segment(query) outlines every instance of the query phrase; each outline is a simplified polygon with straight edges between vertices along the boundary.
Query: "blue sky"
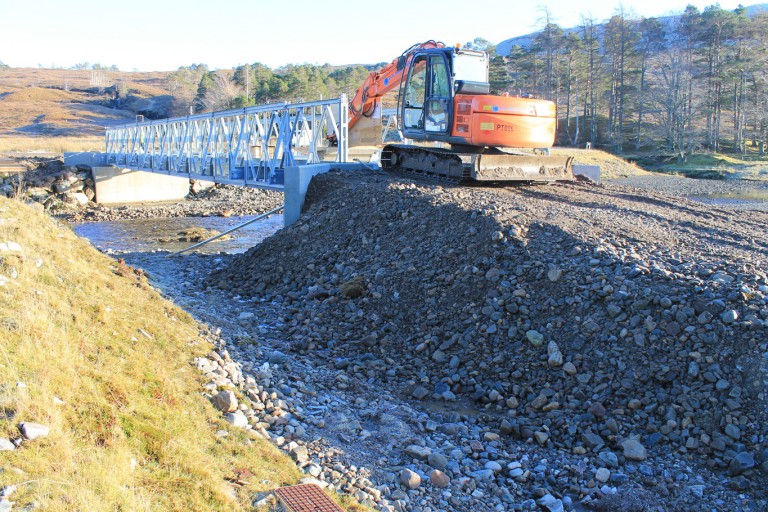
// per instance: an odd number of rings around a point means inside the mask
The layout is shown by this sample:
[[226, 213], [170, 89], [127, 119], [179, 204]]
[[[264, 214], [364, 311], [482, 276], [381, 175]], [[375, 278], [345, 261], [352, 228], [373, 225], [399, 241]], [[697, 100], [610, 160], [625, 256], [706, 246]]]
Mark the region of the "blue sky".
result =
[[[464, 43], [480, 36], [494, 43], [532, 32], [541, 27], [547, 9], [554, 21], [564, 27], [576, 26], [584, 15], [601, 21], [610, 17], [622, 6], [625, 12], [641, 16], [658, 16], [681, 12], [688, 3], [703, 8], [716, 2], [669, 0], [662, 3], [645, 0], [592, 0], [588, 2], [569, 0], [548, 0], [528, 2], [509, 0], [388, 0], [384, 2], [333, 0], [266, 1], [262, 0], [153, 0], [116, 1], [112, 0], [0, 0], [0, 61], [14, 67], [70, 67], [83, 62], [116, 65], [120, 70], [163, 71], [194, 63], [205, 63], [212, 69], [229, 68], [245, 63], [261, 62], [273, 68], [286, 64], [339, 64], [389, 62], [414, 43], [434, 38], [449, 44]], [[718, 3], [724, 10], [762, 2], [723, 0]]]

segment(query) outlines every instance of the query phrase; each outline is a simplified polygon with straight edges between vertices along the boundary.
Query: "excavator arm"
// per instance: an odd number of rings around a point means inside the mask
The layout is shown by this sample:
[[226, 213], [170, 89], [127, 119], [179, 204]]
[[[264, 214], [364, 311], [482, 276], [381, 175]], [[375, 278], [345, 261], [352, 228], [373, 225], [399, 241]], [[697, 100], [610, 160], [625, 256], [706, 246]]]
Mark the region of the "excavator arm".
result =
[[403, 74], [406, 73], [415, 54], [420, 50], [446, 47], [443, 43], [432, 40], [416, 44], [408, 49], [400, 56], [380, 70], [371, 72], [363, 83], [356, 91], [354, 97], [349, 104], [349, 128], [353, 127], [362, 117], [371, 117], [380, 103], [380, 98], [393, 89], [399, 87], [403, 79]]

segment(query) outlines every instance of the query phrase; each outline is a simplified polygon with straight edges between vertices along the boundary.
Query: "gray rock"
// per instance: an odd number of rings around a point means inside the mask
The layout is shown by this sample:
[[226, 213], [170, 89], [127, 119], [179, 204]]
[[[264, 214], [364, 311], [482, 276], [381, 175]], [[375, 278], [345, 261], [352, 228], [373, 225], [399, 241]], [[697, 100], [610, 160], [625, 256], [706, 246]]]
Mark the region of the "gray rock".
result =
[[230, 413], [225, 414], [225, 420], [234, 426], [240, 428], [244, 428], [248, 426], [248, 420], [244, 413], [240, 409]]
[[535, 330], [528, 330], [526, 333], [526, 337], [530, 343], [535, 346], [539, 346], [543, 344], [544, 340], [544, 335]]
[[212, 397], [211, 401], [216, 409], [223, 413], [227, 413], [235, 411], [238, 406], [238, 402], [234, 392], [227, 390], [223, 390]]
[[728, 324], [733, 323], [737, 320], [739, 316], [737, 311], [733, 310], [729, 310], [722, 313], [721, 318], [724, 323]]
[[552, 512], [564, 512], [564, 506], [561, 500], [556, 498], [552, 494], [547, 494], [537, 500], [538, 505], [545, 511]]
[[729, 465], [729, 473], [733, 476], [739, 475], [755, 467], [755, 461], [751, 453], [745, 452], [740, 452], [732, 459]]
[[732, 438], [732, 439], [737, 440], [741, 437], [741, 433], [739, 428], [735, 425], [731, 423], [727, 424], [724, 430], [726, 434], [727, 435]]
[[421, 484], [421, 478], [418, 474], [413, 471], [406, 468], [401, 471], [399, 477], [402, 484], [409, 489], [414, 490], [419, 488]]
[[624, 455], [627, 459], [635, 461], [644, 461], [647, 457], [647, 452], [645, 447], [636, 439], [628, 439], [620, 443], [624, 451]]
[[24, 438], [28, 440], [33, 440], [42, 437], [48, 436], [49, 432], [49, 427], [38, 423], [23, 422], [18, 425], [18, 428]]
[[432, 451], [428, 448], [417, 445], [410, 445], [404, 450], [407, 455], [413, 458], [425, 460], [428, 458]]
[[444, 488], [449, 486], [451, 481], [449, 477], [444, 473], [438, 469], [432, 469], [428, 475], [433, 486], [439, 488]]
[[595, 479], [600, 482], [603, 483], [607, 482], [609, 480], [611, 473], [609, 469], [602, 467], [597, 470], [595, 474]]
[[298, 463], [305, 463], [309, 461], [309, 453], [307, 447], [304, 445], [300, 445], [295, 442], [291, 442], [288, 446], [288, 452], [294, 460]]
[[562, 276], [563, 271], [560, 269], [552, 269], [548, 271], [547, 276], [550, 281], [555, 282], [559, 281]]
[[422, 400], [423, 399], [429, 395], [429, 391], [424, 387], [420, 385], [413, 389], [412, 396], [418, 400]]
[[603, 451], [598, 454], [598, 458], [610, 468], [617, 468], [619, 465], [618, 458], [616, 454], [610, 451]]
[[549, 341], [547, 348], [548, 356], [548, 366], [559, 366], [563, 365], [564, 361], [564, 357], [555, 341]]
[[11, 451], [15, 449], [16, 447], [11, 441], [5, 438], [0, 438], [0, 451]]
[[431, 452], [427, 458], [429, 465], [434, 468], [442, 470], [446, 467], [448, 463], [448, 459], [442, 453], [436, 452]]

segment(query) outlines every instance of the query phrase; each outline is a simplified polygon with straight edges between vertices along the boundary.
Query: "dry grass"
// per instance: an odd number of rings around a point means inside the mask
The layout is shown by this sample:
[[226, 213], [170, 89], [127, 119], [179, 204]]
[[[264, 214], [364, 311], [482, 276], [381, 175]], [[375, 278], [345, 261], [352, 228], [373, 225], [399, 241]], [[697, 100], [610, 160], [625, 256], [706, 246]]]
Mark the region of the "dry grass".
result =
[[97, 152], [105, 150], [105, 142], [104, 137], [92, 136], [90, 137], [0, 137], [0, 154], [9, 153], [51, 153], [62, 154], [65, 152], [82, 152], [93, 151]]
[[[0, 199], [0, 242], [17, 242], [23, 251], [0, 253], [0, 418], [0, 437], [16, 438], [18, 422], [36, 422], [50, 426], [50, 436], [23, 444], [18, 450], [3, 453], [0, 463], [3, 484], [20, 486], [12, 498], [20, 508], [35, 501], [44, 511], [250, 510], [254, 493], [296, 482], [301, 475], [292, 462], [268, 442], [247, 439], [244, 433], [229, 426], [201, 395], [201, 375], [191, 364], [192, 358], [212, 350], [192, 318], [147, 287], [144, 275], [99, 253], [69, 229], [54, 222], [39, 211], [15, 201]], [[235, 489], [225, 481], [239, 471], [254, 475], [247, 486]], [[230, 431], [226, 438], [214, 435], [220, 428]]]
[[574, 157], [574, 164], [589, 165], [596, 165], [600, 166], [601, 179], [611, 179], [639, 175], [649, 173], [636, 165], [617, 156], [601, 150], [594, 149], [590, 150], [570, 148], [553, 148], [551, 151], [553, 155], [570, 155]]
[[54, 69], [11, 68], [0, 71], [0, 136], [30, 135], [35, 136], [63, 136], [103, 135], [105, 126], [126, 123], [135, 119], [133, 112], [107, 107], [110, 95], [105, 93], [105, 88], [118, 83], [128, 89], [133, 95], [143, 98], [168, 95], [165, 85], [168, 73], [145, 73], [103, 72], [97, 73], [101, 80], [96, 82], [91, 71]]

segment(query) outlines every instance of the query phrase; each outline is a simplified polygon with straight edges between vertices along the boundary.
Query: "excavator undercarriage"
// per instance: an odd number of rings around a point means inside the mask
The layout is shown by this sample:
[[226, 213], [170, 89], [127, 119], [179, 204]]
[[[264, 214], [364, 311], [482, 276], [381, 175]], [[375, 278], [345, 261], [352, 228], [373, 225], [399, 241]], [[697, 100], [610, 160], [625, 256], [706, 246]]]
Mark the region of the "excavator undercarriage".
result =
[[496, 148], [488, 148], [485, 152], [475, 153], [462, 153], [446, 149], [400, 144], [391, 144], [384, 147], [381, 154], [381, 165], [384, 170], [414, 172], [440, 176], [457, 181], [497, 182], [504, 181], [543, 182], [573, 179], [571, 163], [573, 157], [562, 157], [520, 153], [509, 153]]

